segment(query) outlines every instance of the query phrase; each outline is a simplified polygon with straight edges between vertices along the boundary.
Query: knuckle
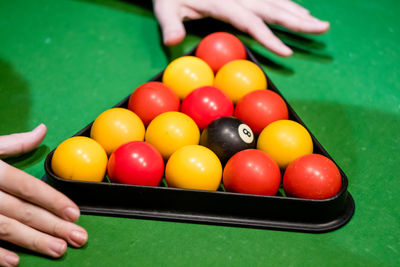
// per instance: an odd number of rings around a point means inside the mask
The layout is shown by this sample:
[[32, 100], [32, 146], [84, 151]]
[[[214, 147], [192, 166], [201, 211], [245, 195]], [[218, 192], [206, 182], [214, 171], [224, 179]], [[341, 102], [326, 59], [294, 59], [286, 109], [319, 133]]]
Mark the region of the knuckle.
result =
[[43, 247], [43, 243], [44, 243], [40, 235], [37, 235], [32, 239], [31, 244], [31, 250], [38, 252], [43, 250], [42, 247]]
[[254, 16], [250, 18], [248, 25], [252, 25], [254, 28], [254, 26], [259, 27], [265, 27], [265, 23], [264, 22], [260, 17]]
[[0, 239], [5, 240], [7, 240], [10, 235], [11, 235], [12, 229], [12, 225], [10, 221], [11, 220], [8, 220], [0, 219]]
[[61, 197], [55, 197], [52, 201], [52, 202], [47, 204], [47, 209], [53, 212], [58, 214], [62, 212], [67, 206], [68, 208], [68, 201], [65, 199]]
[[61, 222], [55, 222], [53, 225], [52, 229], [50, 234], [54, 236], [56, 236], [60, 237], [64, 236], [65, 230], [65, 223]]
[[31, 183], [22, 182], [24, 183], [20, 183], [19, 187], [17, 189], [17, 194], [24, 197], [26, 200], [30, 201], [34, 199], [36, 195], [36, 191], [34, 185], [33, 187]]
[[17, 219], [22, 223], [27, 225], [31, 225], [32, 222], [34, 217], [34, 211], [27, 205], [22, 205], [24, 206], [20, 207], [20, 218]]
[[266, 27], [266, 26], [261, 19], [257, 17], [253, 17], [248, 20], [246, 24], [243, 25], [244, 29], [243, 31], [256, 35], [260, 35], [265, 32], [264, 31]]

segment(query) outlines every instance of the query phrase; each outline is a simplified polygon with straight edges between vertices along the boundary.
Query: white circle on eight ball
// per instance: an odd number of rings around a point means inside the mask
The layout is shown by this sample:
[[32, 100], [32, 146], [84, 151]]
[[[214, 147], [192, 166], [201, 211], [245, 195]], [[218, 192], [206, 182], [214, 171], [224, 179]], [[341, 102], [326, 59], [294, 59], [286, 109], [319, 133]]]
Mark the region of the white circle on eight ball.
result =
[[244, 142], [248, 143], [252, 143], [254, 139], [254, 137], [253, 133], [251, 129], [248, 125], [244, 124], [240, 124], [238, 128], [238, 131], [239, 135]]

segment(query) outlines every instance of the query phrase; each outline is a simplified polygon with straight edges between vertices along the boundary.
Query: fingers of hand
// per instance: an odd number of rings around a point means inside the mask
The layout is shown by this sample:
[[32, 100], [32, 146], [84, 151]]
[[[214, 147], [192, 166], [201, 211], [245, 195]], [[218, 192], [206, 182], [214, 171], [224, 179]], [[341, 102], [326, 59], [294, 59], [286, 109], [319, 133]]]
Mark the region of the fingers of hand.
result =
[[0, 136], [0, 158], [3, 158], [28, 152], [32, 150], [38, 146], [43, 140], [46, 134], [47, 130], [45, 124], [41, 124], [33, 130], [29, 132]]
[[293, 51], [288, 47], [277, 37], [273, 33], [263, 22], [263, 21], [255, 19], [255, 20], [249, 23], [249, 27], [247, 31], [251, 36], [261, 44], [271, 51], [281, 56], [286, 57], [292, 55]]
[[0, 266], [10, 267], [17, 266], [19, 263], [19, 259], [18, 255], [13, 252], [7, 250], [0, 247]]
[[[85, 230], [78, 226], [70, 222], [78, 219], [80, 214], [79, 209], [72, 201], [62, 194], [40, 180], [18, 169], [11, 166], [0, 160], [0, 239], [34, 251], [54, 257], [61, 257], [65, 252], [67, 245], [66, 241], [73, 246], [80, 247], [86, 243], [87, 239], [87, 234]], [[31, 132], [0, 137], [0, 152], [2, 156], [17, 154], [29, 151], [41, 143], [46, 133], [46, 127], [41, 125]], [[0, 265], [13, 266], [17, 265], [19, 260], [17, 255], [1, 248], [0, 253]]]
[[179, 10], [180, 6], [176, 2], [172, 1], [158, 0], [154, 2], [154, 11], [157, 18], [160, 24], [163, 35], [164, 45], [175, 45], [181, 42], [184, 38], [186, 34], [184, 26], [182, 22], [182, 18], [179, 15]]
[[23, 224], [47, 234], [64, 239], [71, 245], [75, 247], [81, 247], [87, 242], [87, 232], [81, 227], [70, 222], [63, 220], [50, 212], [37, 206], [17, 198], [0, 190], [0, 214], [13, 219]]
[[[239, 5], [234, 1], [227, 1], [216, 2], [211, 6], [206, 4], [201, 1], [196, 2], [196, 7], [203, 12], [203, 13], [215, 18], [229, 23], [240, 30], [249, 34], [264, 46], [273, 52], [283, 56], [290, 56], [292, 52], [280, 39], [276, 37], [261, 19], [251, 11]], [[228, 9], [227, 6], [228, 2], [229, 2]]]
[[63, 240], [43, 233], [27, 226], [14, 219], [5, 216], [0, 214], [0, 239], [10, 242], [14, 244], [36, 252], [54, 257], [60, 257], [65, 253], [67, 246], [66, 242]]
[[277, 38], [264, 23], [278, 24], [291, 30], [304, 33], [320, 34], [328, 30], [330, 26], [328, 22], [322, 21], [310, 15], [309, 11], [301, 6], [289, 0], [228, 0], [180, 1], [154, 0], [154, 10], [163, 31], [164, 41], [165, 45], [174, 45], [182, 41], [185, 35], [185, 30], [182, 22], [185, 18], [194, 19], [209, 16], [230, 23], [235, 27], [250, 34], [254, 38], [271, 51], [282, 56], [290, 56], [293, 52]]
[[75, 221], [79, 218], [80, 214], [79, 208], [70, 199], [47, 184], [40, 180], [12, 166], [11, 166], [0, 160], [0, 189], [10, 194], [23, 199], [39, 206], [64, 219], [70, 221]]
[[329, 29], [329, 23], [318, 19], [310, 15], [305, 9], [290, 1], [272, 1], [262, 2], [258, 1], [257, 5], [253, 5], [249, 6], [252, 11], [268, 23], [273, 24], [277, 24], [297, 32], [317, 34], [325, 32]]
[[309, 15], [310, 13], [310, 11], [309, 10], [290, 0], [282, 0], [278, 1], [274, 0], [267, 0], [267, 1], [272, 3], [285, 9], [292, 12], [293, 13], [297, 13], [301, 15]]

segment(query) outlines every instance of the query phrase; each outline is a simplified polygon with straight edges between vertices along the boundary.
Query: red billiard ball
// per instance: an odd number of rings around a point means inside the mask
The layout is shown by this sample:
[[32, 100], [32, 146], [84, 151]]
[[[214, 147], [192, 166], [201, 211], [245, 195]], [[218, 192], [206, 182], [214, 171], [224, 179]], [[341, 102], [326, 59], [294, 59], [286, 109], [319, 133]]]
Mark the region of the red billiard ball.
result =
[[218, 118], [225, 116], [232, 116], [234, 107], [233, 108], [233, 103], [225, 93], [219, 89], [215, 87], [211, 86], [205, 86], [197, 89], [191, 92], [182, 102], [181, 111], [193, 119], [201, 130], [205, 128], [210, 122]]
[[153, 119], [160, 114], [170, 111], [179, 111], [180, 101], [178, 95], [168, 87], [162, 83], [156, 81], [152, 81], [144, 84], [138, 87], [130, 96], [128, 104], [128, 108], [140, 117], [144, 124], [147, 126], [151, 121]]
[[125, 144], [116, 149], [111, 155], [107, 167], [109, 177], [112, 182], [135, 185], [152, 186], [157, 186], [161, 181], [164, 171], [164, 162], [160, 153], [151, 145], [143, 141], [134, 141]]
[[259, 135], [263, 129], [271, 123], [278, 120], [288, 120], [288, 109], [285, 102], [281, 96], [274, 92], [270, 90], [257, 90], [251, 92], [247, 94], [238, 101], [235, 108], [234, 115], [238, 118], [242, 120], [251, 127], [251, 128], [256, 135]]
[[223, 183], [226, 190], [228, 191], [240, 193], [264, 195], [276, 195], [280, 185], [281, 177], [280, 169], [277, 163], [266, 153], [260, 150], [252, 149], [244, 150], [237, 153], [227, 162], [223, 172]]
[[284, 190], [287, 195], [301, 198], [312, 199], [325, 199], [333, 196], [339, 192], [342, 184], [341, 175], [335, 163], [328, 158], [319, 154], [308, 154], [297, 159], [290, 163], [284, 174], [283, 183]]
[[200, 58], [204, 60], [212, 69], [215, 73], [224, 65], [229, 62], [234, 60], [241, 59], [246, 59], [246, 54], [245, 47], [239, 39], [233, 35], [225, 32], [217, 32], [209, 35], [204, 38], [199, 44], [196, 50], [195, 55]]

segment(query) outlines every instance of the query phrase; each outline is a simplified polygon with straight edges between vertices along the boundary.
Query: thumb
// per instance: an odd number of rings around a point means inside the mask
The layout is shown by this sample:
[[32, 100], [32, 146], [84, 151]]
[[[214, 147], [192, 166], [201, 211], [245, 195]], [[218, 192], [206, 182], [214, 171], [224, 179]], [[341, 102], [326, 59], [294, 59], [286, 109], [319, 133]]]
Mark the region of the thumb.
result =
[[28, 152], [40, 145], [44, 138], [47, 130], [45, 124], [41, 124], [33, 130], [29, 132], [12, 134], [8, 135], [0, 136], [0, 158], [5, 158], [14, 155], [16, 155]]
[[178, 45], [184, 38], [186, 34], [184, 26], [182, 21], [178, 13], [178, 6], [172, 6], [170, 1], [165, 1], [159, 0], [154, 2], [154, 12], [159, 23], [162, 31], [164, 44], [168, 46]]

